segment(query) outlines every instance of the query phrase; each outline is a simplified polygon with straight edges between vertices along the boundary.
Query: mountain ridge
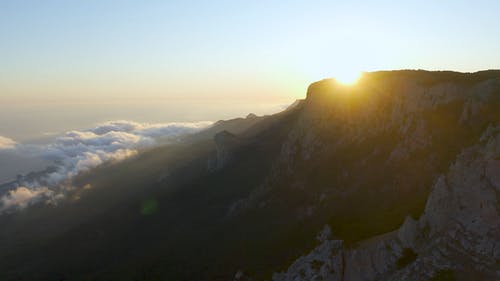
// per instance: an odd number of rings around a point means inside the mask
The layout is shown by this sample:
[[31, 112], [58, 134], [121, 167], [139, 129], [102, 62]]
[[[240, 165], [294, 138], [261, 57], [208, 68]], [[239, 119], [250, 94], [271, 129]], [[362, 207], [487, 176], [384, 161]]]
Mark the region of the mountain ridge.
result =
[[[324, 280], [374, 280], [379, 277], [392, 278], [399, 259], [408, 256], [399, 265], [410, 268], [419, 257], [403, 250], [410, 247], [418, 228], [415, 222], [428, 217], [426, 204], [438, 181], [467, 148], [486, 155], [488, 160], [497, 161], [498, 150], [481, 146], [497, 140], [500, 117], [500, 71], [468, 73], [414, 71], [365, 72], [356, 85], [346, 86], [329, 79], [310, 84], [306, 98], [283, 112], [271, 116], [242, 118], [218, 122], [212, 127], [170, 146], [157, 148], [119, 164], [99, 168], [75, 179], [77, 185], [91, 184], [92, 190], [81, 195], [81, 199], [52, 208], [41, 206], [23, 212], [17, 217], [0, 217], [0, 223], [6, 227], [0, 230], [0, 265], [0, 278], [8, 280], [49, 280], [62, 277], [74, 280], [152, 280], [166, 278], [173, 280], [226, 280], [248, 278], [259, 280], [313, 280], [320, 277]], [[356, 247], [379, 247], [376, 241], [386, 241], [394, 236], [408, 244], [387, 252], [387, 263], [372, 263], [369, 271], [347, 269], [361, 264], [355, 259], [343, 261], [336, 253], [355, 253]], [[429, 279], [440, 270], [458, 270], [463, 276], [482, 271], [474, 267], [468, 272], [462, 268], [442, 266], [425, 270], [421, 280]], [[157, 208], [149, 215], [139, 212], [147, 202], [156, 202]], [[325, 229], [329, 225], [330, 237], [316, 240], [317, 234]], [[211, 169], [210, 161], [217, 158], [218, 152], [223, 164]], [[374, 251], [357, 251], [370, 260]], [[51, 258], [43, 259], [41, 249], [51, 254]], [[29, 233], [41, 233], [40, 237], [32, 237]], [[218, 133], [222, 141], [213, 140]]]

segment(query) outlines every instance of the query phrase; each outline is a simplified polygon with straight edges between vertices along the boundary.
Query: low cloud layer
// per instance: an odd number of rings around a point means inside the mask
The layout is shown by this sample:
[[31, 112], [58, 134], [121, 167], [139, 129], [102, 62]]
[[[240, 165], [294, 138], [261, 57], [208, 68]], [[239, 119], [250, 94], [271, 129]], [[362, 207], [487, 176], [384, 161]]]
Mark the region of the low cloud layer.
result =
[[0, 137], [0, 150], [7, 150], [13, 149], [16, 147], [17, 143], [13, 140], [9, 138], [1, 136]]
[[137, 154], [140, 149], [148, 148], [156, 145], [161, 140], [167, 140], [198, 131], [209, 126], [212, 122], [154, 124], [126, 121], [114, 121], [101, 124], [91, 129], [79, 131], [70, 131], [57, 138], [54, 143], [45, 146], [21, 145], [7, 138], [0, 138], [0, 148], [15, 149], [20, 153], [38, 154], [45, 159], [50, 159], [54, 164], [54, 168], [40, 177], [34, 179], [26, 178], [20, 180], [15, 187], [0, 197], [0, 211], [21, 209], [38, 202], [54, 203], [63, 198], [74, 189], [70, 182], [72, 178], [81, 173], [103, 164], [121, 161]]
[[0, 200], [2, 204], [2, 208], [0, 210], [5, 210], [13, 208], [24, 208], [39, 201], [45, 197], [45, 199], [50, 199], [54, 192], [46, 187], [36, 188], [31, 188], [20, 186], [15, 189], [10, 191], [4, 196]]

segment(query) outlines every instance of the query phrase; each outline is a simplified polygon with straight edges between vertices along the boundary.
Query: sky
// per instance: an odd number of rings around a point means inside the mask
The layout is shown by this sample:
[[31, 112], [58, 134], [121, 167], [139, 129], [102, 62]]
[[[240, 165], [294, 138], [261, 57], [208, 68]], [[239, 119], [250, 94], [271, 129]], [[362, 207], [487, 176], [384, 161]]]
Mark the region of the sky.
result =
[[328, 77], [349, 78], [365, 71], [392, 69], [447, 69], [467, 72], [500, 67], [500, 21], [498, 17], [500, 2], [496, 0], [342, 1], [267, 1], [107, 0], [43, 0], [0, 0], [0, 135], [21, 139], [33, 138], [36, 134], [52, 132], [112, 119], [130, 119], [138, 121], [189, 121], [214, 120], [238, 116], [252, 111], [261, 114], [278, 111], [287, 103], [304, 96], [308, 83]]

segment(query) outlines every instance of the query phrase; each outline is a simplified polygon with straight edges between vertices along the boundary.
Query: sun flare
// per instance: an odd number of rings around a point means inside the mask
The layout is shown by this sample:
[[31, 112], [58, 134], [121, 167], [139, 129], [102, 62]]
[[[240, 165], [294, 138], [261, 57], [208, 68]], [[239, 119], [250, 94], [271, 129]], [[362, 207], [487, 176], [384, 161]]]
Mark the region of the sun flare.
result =
[[361, 73], [356, 71], [345, 71], [343, 72], [338, 73], [333, 77], [340, 83], [346, 85], [352, 85], [356, 83], [359, 79], [361, 75]]

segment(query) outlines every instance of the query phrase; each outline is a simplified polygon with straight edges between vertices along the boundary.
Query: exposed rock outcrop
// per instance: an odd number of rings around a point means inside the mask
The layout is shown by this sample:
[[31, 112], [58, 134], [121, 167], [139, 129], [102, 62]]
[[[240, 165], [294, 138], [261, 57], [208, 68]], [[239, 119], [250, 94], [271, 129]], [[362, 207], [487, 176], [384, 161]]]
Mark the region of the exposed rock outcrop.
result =
[[[329, 79], [311, 84], [296, 122], [281, 147], [281, 152], [265, 182], [248, 197], [238, 202], [239, 209], [257, 207], [265, 200], [267, 205], [282, 203], [270, 201], [267, 195], [280, 187], [285, 189], [304, 190], [304, 198], [312, 198], [296, 210], [302, 214], [299, 209], [307, 210], [312, 205], [317, 207], [341, 198], [356, 201], [349, 196], [369, 191], [420, 193], [425, 198], [437, 176], [444, 171], [462, 149], [473, 144], [486, 126], [499, 119], [500, 83], [499, 73], [471, 74], [416, 71], [366, 73], [355, 86], [346, 86]], [[319, 173], [323, 173], [322, 177], [327, 179], [315, 184], [310, 181]], [[331, 171], [326, 171], [325, 163], [329, 163]], [[381, 173], [388, 173], [384, 180]], [[367, 177], [355, 177], [356, 173]], [[311, 186], [315, 186], [315, 191], [311, 191]]]
[[343, 246], [340, 240], [325, 240], [310, 253], [294, 262], [285, 273], [275, 274], [273, 280], [277, 281], [300, 280], [341, 280], [346, 281], [365, 280], [429, 280], [440, 272], [447, 270], [455, 272], [458, 280], [499, 280], [498, 263], [500, 256], [500, 218], [498, 196], [500, 189], [498, 180], [500, 173], [500, 126], [490, 126], [483, 134], [479, 143], [463, 151], [446, 173], [438, 178], [427, 201], [424, 214], [417, 221], [409, 216], [398, 230], [360, 243], [357, 247], [350, 249]]

